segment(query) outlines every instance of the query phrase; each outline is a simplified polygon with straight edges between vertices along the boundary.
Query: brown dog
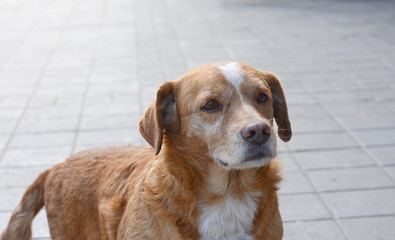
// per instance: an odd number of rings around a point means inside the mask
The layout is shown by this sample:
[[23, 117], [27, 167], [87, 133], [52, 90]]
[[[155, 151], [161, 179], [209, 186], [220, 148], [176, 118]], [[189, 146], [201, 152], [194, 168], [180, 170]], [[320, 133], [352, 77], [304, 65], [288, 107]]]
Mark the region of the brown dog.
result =
[[105, 239], [109, 240], [122, 239], [164, 239], [173, 240], [190, 239], [219, 240], [254, 239], [275, 240], [282, 239], [282, 221], [278, 210], [277, 185], [280, 181], [278, 164], [276, 160], [276, 139], [273, 129], [273, 117], [277, 123], [279, 136], [284, 142], [291, 139], [291, 130], [285, 98], [279, 80], [271, 73], [259, 71], [242, 63], [218, 63], [200, 67], [189, 72], [177, 80], [164, 83], [157, 92], [156, 101], [148, 108], [140, 122], [140, 131], [151, 147], [115, 147], [94, 149], [81, 152], [41, 174], [25, 193], [20, 203], [13, 213], [8, 226], [1, 236], [1, 240], [25, 240], [31, 238], [31, 222], [38, 212], [45, 204], [52, 240]]

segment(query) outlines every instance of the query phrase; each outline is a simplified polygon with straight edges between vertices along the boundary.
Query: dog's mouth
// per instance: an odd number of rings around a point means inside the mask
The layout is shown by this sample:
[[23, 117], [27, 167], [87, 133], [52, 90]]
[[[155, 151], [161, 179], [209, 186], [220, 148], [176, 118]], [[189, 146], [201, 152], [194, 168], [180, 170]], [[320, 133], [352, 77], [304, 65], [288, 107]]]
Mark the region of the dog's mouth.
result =
[[259, 168], [268, 164], [272, 161], [271, 160], [277, 156], [276, 146], [275, 142], [273, 143], [268, 143], [259, 145], [245, 144], [236, 145], [236, 148], [222, 148], [210, 149], [210, 154], [215, 163], [219, 166], [227, 170], [245, 169], [252, 168]]
[[262, 146], [258, 148], [253, 147], [251, 148], [247, 148], [244, 155], [243, 162], [249, 162], [260, 161], [269, 159], [273, 158], [275, 154], [273, 152], [270, 148], [269, 146]]
[[228, 163], [224, 162], [226, 161], [219, 160], [220, 165], [224, 166], [225, 167], [229, 166], [228, 165]]
[[271, 156], [265, 152], [259, 152], [257, 153], [251, 153], [249, 154], [245, 157], [243, 162], [247, 162], [258, 161], [264, 159], [266, 159]]
[[217, 163], [223, 167], [227, 169], [241, 169], [255, 167], [260, 167], [266, 164], [274, 157], [272, 152], [268, 149], [261, 149], [253, 151], [248, 151], [241, 159], [235, 163], [234, 163], [220, 159], [217, 158]]

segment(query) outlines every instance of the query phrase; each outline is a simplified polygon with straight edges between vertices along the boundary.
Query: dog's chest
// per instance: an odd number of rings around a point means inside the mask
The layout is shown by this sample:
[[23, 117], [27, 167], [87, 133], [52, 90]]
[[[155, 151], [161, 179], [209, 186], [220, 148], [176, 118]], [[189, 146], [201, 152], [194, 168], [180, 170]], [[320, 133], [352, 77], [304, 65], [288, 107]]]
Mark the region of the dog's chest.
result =
[[251, 233], [253, 227], [253, 223], [257, 209], [257, 202], [262, 193], [258, 192], [254, 192], [250, 193], [246, 193], [243, 198], [240, 199], [229, 196], [222, 201], [213, 205], [200, 205], [199, 210], [200, 210], [199, 223], [199, 231], [202, 240], [234, 240], [238, 239], [249, 240], [253, 240]]

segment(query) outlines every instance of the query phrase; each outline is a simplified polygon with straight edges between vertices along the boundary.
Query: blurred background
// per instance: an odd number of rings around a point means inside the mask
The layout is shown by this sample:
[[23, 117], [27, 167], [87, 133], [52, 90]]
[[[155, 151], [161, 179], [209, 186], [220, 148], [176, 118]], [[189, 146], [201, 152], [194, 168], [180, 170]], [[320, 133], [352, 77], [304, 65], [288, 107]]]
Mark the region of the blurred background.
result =
[[[286, 164], [283, 173], [284, 177], [279, 194], [286, 240], [395, 240], [395, 1], [385, 0], [143, 0], [0, 0], [0, 230], [4, 229], [10, 215], [25, 189], [41, 171], [63, 160], [72, 153], [94, 146], [136, 144], [145, 144], [137, 129], [137, 122], [152, 99], [160, 82], [177, 78], [188, 70], [203, 64], [220, 61], [241, 61], [260, 69], [277, 73], [284, 85], [294, 132], [293, 140], [285, 144], [279, 141], [280, 158]], [[34, 221], [33, 233], [34, 239], [50, 239], [44, 211]]]

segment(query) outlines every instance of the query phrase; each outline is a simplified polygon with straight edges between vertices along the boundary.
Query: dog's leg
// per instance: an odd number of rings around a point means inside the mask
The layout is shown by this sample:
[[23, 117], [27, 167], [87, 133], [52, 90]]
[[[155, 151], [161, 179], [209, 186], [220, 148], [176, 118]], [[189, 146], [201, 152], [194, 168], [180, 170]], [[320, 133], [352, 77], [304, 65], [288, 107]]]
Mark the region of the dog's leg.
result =
[[100, 203], [99, 207], [99, 211], [101, 230], [101, 235], [106, 237], [107, 240], [117, 240], [117, 235], [119, 223], [123, 215], [126, 203], [125, 199], [122, 197], [116, 197], [109, 200], [106, 200]]
[[0, 240], [27, 240], [31, 239], [32, 232], [31, 230], [31, 226], [33, 219], [39, 211], [44, 205], [44, 187], [45, 181], [50, 170], [47, 170], [38, 177], [33, 184], [32, 183], [24, 194], [21, 201], [17, 207], [14, 211], [11, 217], [7, 227], [0, 237]]

